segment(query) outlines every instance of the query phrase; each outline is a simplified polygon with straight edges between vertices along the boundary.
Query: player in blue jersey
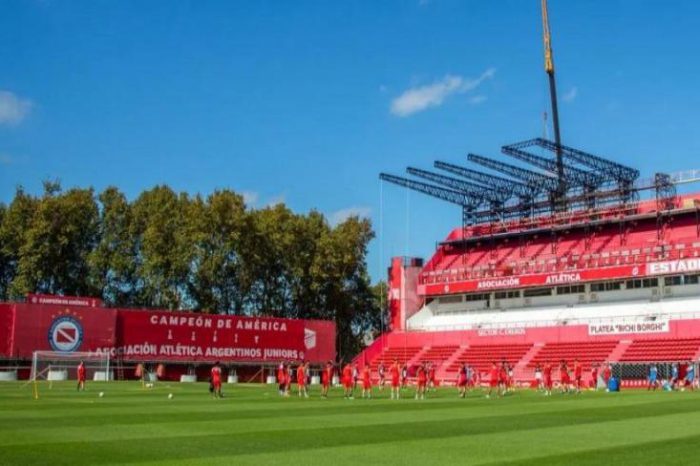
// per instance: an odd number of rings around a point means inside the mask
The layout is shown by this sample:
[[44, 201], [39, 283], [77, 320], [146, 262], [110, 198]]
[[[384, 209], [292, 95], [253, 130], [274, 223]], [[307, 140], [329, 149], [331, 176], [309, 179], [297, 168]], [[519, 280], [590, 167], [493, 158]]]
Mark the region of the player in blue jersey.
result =
[[652, 390], [650, 389], [656, 390], [659, 384], [658, 383], [658, 369], [656, 365], [657, 364], [651, 364], [648, 375], [648, 390]]
[[671, 372], [671, 377], [670, 382], [673, 389], [677, 389], [677, 386], [679, 382], [679, 368], [677, 363], [673, 363], [672, 365]]
[[688, 362], [687, 364], [686, 373], [684, 381], [684, 386], [688, 386], [690, 390], [694, 390], [695, 372], [695, 368], [693, 363], [692, 362]]

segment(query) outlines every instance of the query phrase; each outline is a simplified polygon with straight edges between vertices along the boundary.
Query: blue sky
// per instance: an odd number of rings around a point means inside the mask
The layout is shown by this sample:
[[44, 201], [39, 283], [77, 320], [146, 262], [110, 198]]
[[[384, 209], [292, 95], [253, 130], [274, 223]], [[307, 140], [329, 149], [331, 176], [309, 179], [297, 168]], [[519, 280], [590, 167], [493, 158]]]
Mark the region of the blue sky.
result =
[[[462, 0], [431, 0], [327, 2], [319, 1], [172, 1], [35, 1], [4, 1], [0, 27], [0, 202], [9, 202], [17, 185], [39, 194], [42, 179], [59, 178], [65, 186], [119, 186], [130, 198], [160, 182], [181, 191], [208, 193], [223, 186], [245, 193], [251, 204], [261, 206], [281, 200], [300, 213], [315, 208], [337, 220], [354, 211], [371, 217], [382, 240], [373, 242], [368, 266], [374, 278], [381, 277], [391, 255], [430, 256], [436, 243], [461, 221], [458, 208], [378, 181], [379, 171], [401, 174], [407, 165], [429, 168], [435, 158], [464, 164], [467, 151], [496, 156], [500, 145], [544, 134], [541, 116], [549, 103], [542, 54], [539, 0], [470, 1]], [[561, 104], [563, 142], [639, 167], [645, 177], [658, 170], [674, 171], [700, 167], [699, 109], [700, 1], [677, 1], [670, 8], [656, 1], [550, 1], [550, 17]]]

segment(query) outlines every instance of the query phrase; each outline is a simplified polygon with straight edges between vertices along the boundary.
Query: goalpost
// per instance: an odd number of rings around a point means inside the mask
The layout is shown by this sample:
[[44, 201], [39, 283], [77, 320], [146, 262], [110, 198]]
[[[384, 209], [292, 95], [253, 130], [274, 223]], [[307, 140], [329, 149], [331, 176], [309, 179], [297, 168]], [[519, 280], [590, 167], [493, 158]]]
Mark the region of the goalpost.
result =
[[34, 397], [38, 399], [38, 381], [48, 381], [50, 388], [53, 381], [77, 380], [77, 368], [82, 361], [85, 368], [86, 380], [99, 381], [110, 381], [114, 380], [110, 365], [110, 358], [109, 353], [79, 352], [34, 351], [29, 382], [33, 384]]

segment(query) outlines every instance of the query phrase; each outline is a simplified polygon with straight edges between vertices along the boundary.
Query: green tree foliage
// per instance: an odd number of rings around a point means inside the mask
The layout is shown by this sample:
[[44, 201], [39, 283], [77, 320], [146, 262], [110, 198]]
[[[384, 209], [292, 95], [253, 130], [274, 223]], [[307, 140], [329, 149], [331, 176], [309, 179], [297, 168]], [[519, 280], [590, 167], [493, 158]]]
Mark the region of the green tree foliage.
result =
[[9, 205], [0, 205], [0, 299], [20, 298], [29, 292], [99, 296], [109, 305], [189, 310], [221, 314], [237, 314], [334, 320], [338, 331], [337, 347], [341, 358], [347, 359], [359, 351], [367, 339], [375, 336], [382, 327], [381, 308], [386, 286], [371, 286], [366, 267], [367, 248], [374, 235], [369, 220], [353, 217], [332, 227], [321, 213], [296, 214], [282, 204], [260, 209], [247, 209], [241, 195], [229, 190], [219, 190], [206, 197], [177, 193], [167, 186], [156, 186], [131, 201], [116, 187], [109, 187], [96, 195], [92, 189], [71, 189], [64, 192], [58, 183], [47, 182], [42, 196], [31, 196], [19, 188]]

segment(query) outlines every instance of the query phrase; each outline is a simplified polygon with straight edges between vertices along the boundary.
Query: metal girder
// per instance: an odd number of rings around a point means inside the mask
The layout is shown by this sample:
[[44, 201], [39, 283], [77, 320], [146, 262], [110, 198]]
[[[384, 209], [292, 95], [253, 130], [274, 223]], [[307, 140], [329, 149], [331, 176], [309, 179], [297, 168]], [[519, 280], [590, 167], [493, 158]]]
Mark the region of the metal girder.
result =
[[491, 187], [496, 190], [508, 192], [518, 196], [531, 196], [531, 187], [511, 179], [502, 178], [497, 176], [441, 161], [435, 161], [434, 166], [440, 169]]
[[[589, 167], [618, 181], [634, 182], [640, 175], [639, 170], [624, 165], [593, 154], [560, 144], [559, 146], [564, 156]], [[536, 138], [518, 144], [524, 147], [535, 145], [539, 146], [553, 152], [557, 152], [557, 143], [543, 138]]]
[[[566, 165], [563, 165], [563, 172], [567, 187], [577, 186], [590, 187], [597, 187], [605, 181], [606, 177], [600, 174], [594, 172], [590, 172]], [[535, 155], [514, 147], [514, 145], [502, 146], [503, 153], [538, 167], [553, 174], [558, 174], [558, 169], [557, 162], [553, 160]]]
[[418, 168], [408, 167], [407, 170], [408, 173], [448, 187], [457, 190], [461, 191], [471, 197], [480, 198], [491, 203], [501, 204], [511, 197], [510, 193], [494, 190], [472, 183], [463, 180], [450, 177]]
[[558, 183], [556, 178], [508, 164], [479, 155], [470, 153], [468, 156], [468, 160], [491, 169], [522, 180], [533, 189], [539, 192], [545, 191], [550, 193], [556, 191]]
[[460, 206], [465, 209], [472, 210], [479, 206], [484, 201], [479, 198], [472, 198], [463, 192], [445, 188], [385, 173], [380, 173], [380, 179], [391, 183], [417, 191]]

